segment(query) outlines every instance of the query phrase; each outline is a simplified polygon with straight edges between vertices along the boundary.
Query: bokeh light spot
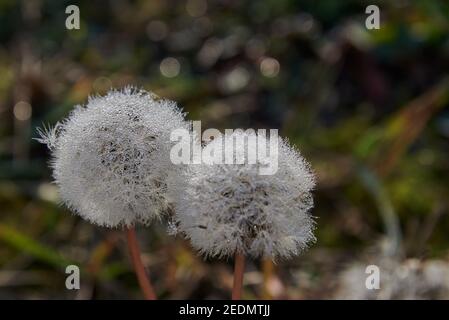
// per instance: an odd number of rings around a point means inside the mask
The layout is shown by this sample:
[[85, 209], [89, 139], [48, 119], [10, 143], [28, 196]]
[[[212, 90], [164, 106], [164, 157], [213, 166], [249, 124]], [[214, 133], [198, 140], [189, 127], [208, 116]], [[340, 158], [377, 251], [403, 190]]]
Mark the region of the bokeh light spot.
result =
[[21, 121], [25, 121], [30, 119], [32, 114], [32, 109], [31, 105], [27, 102], [23, 101], [20, 101], [14, 106], [13, 111], [14, 115], [17, 120]]
[[260, 70], [263, 75], [271, 78], [277, 76], [280, 70], [280, 63], [276, 59], [268, 57], [264, 57], [266, 58], [263, 58], [260, 64]]
[[179, 74], [181, 66], [179, 62], [176, 58], [170, 57], [166, 57], [168, 58], [163, 59], [160, 64], [160, 71], [163, 76], [170, 78], [176, 77]]

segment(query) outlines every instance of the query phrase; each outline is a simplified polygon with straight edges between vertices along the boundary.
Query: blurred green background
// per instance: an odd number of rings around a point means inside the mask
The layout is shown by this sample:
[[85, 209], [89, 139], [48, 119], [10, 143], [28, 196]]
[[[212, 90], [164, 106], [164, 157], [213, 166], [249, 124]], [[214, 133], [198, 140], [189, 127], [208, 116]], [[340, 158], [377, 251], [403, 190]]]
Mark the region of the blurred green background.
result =
[[[449, 218], [448, 214], [449, 184], [449, 2], [442, 0], [360, 1], [275, 0], [257, 1], [218, 0], [142, 1], [88, 1], [0, 0], [0, 299], [69, 299], [142, 298], [128, 259], [123, 231], [94, 227], [74, 216], [59, 203], [56, 187], [52, 183], [47, 149], [32, 139], [37, 136], [36, 127], [61, 120], [77, 104], [84, 103], [90, 94], [104, 94], [109, 88], [136, 85], [178, 102], [193, 120], [202, 120], [203, 128], [276, 128], [299, 148], [312, 165], [318, 177], [313, 215], [317, 217], [317, 243], [296, 259], [274, 263], [265, 260], [248, 262], [243, 298], [307, 299], [356, 298], [449, 298]], [[183, 239], [167, 237], [163, 223], [137, 229], [146, 262], [159, 296], [165, 299], [208, 298], [229, 298], [232, 281], [232, 261], [202, 260]], [[366, 274], [359, 279], [347, 271], [364, 268], [368, 264], [378, 264], [383, 274], [381, 291], [358, 293], [355, 287], [364, 284]], [[81, 266], [81, 291], [70, 291], [65, 288], [65, 266], [71, 263]], [[67, 30], [65, 8], [71, 4], [79, 5], [81, 15], [81, 30]], [[367, 30], [365, 9], [370, 3], [380, 6], [381, 24], [380, 30]]]

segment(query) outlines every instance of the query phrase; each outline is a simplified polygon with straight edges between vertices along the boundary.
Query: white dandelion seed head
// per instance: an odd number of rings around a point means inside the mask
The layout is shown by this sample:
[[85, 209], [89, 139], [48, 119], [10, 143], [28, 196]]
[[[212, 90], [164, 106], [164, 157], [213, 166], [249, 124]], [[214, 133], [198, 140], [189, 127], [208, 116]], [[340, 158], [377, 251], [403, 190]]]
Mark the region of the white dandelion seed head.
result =
[[[301, 155], [284, 140], [279, 139], [278, 152], [278, 171], [272, 175], [260, 175], [258, 169], [261, 164], [258, 160], [254, 165], [247, 161], [243, 164], [234, 164], [192, 165], [173, 183], [174, 189], [169, 191], [172, 192], [178, 228], [191, 242], [193, 247], [206, 256], [225, 257], [231, 256], [238, 252], [254, 257], [286, 258], [299, 254], [310, 242], [315, 240], [313, 233], [314, 223], [309, 211], [313, 206], [311, 191], [315, 185], [314, 176], [308, 164]], [[248, 133], [237, 131], [233, 134], [245, 136], [245, 145], [236, 145], [235, 155], [240, 152], [247, 156], [256, 146], [247, 142]], [[218, 138], [209, 143], [222, 154], [230, 148], [224, 148], [224, 138]], [[260, 135], [260, 139], [266, 139]]]
[[169, 154], [171, 146], [170, 137], [171, 131], [178, 128], [189, 128], [184, 116], [173, 101], [161, 99], [150, 93], [130, 87], [121, 91], [113, 90], [103, 97], [90, 97], [86, 106], [77, 106], [68, 117], [51, 129], [44, 129], [39, 132], [41, 136], [39, 141], [47, 144], [52, 154], [51, 164], [55, 181], [59, 187], [62, 200], [73, 211], [94, 224], [110, 227], [129, 226], [139, 222], [146, 224], [163, 213], [168, 207], [166, 178], [177, 169], [170, 161]]
[[340, 274], [339, 281], [339, 285], [335, 295], [336, 299], [361, 300], [386, 300], [397, 299], [401, 300], [416, 299], [449, 299], [449, 270], [447, 261], [441, 260], [426, 260], [408, 259], [404, 261], [385, 257], [375, 257], [374, 264], [378, 265], [380, 273], [380, 284], [379, 289], [375, 290], [369, 289], [366, 286], [367, 278], [371, 275], [366, 272], [366, 268], [370, 263], [357, 262], [351, 265]]

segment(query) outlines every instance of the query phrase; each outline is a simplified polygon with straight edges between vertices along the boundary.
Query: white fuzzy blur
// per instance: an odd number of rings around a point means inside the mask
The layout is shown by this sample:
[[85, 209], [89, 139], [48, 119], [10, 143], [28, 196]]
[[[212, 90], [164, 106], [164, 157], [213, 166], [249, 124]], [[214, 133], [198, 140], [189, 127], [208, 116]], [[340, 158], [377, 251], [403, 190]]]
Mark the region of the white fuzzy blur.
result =
[[[297, 255], [316, 239], [313, 234], [314, 221], [309, 212], [314, 205], [311, 192], [315, 184], [314, 176], [309, 165], [299, 153], [286, 141], [279, 138], [278, 157], [279, 168], [274, 175], [260, 175], [258, 168], [262, 163], [250, 164], [212, 164], [190, 165], [183, 175], [177, 176], [171, 190], [176, 216], [176, 225], [177, 231], [184, 234], [191, 242], [192, 246], [205, 256], [216, 257], [229, 257], [238, 252], [252, 257], [287, 258]], [[223, 153], [230, 150], [224, 146], [222, 137], [209, 142], [218, 152]], [[237, 145], [235, 154], [253, 152], [247, 144]], [[234, 135], [249, 135], [241, 131], [237, 131]], [[257, 147], [250, 144], [251, 149]]]
[[71, 210], [92, 223], [102, 226], [111, 227], [130, 226], [138, 222], [147, 224], [162, 214], [167, 208], [167, 188], [166, 181], [168, 174], [176, 169], [170, 161], [169, 154], [171, 146], [170, 135], [172, 130], [188, 126], [184, 119], [184, 115], [174, 102], [162, 99], [145, 91], [129, 87], [121, 91], [113, 90], [103, 97], [90, 97], [86, 106], [77, 106], [66, 119], [58, 123], [52, 130], [40, 130], [41, 137], [38, 141], [47, 144], [52, 154], [51, 165], [55, 181], [59, 188], [62, 200]]

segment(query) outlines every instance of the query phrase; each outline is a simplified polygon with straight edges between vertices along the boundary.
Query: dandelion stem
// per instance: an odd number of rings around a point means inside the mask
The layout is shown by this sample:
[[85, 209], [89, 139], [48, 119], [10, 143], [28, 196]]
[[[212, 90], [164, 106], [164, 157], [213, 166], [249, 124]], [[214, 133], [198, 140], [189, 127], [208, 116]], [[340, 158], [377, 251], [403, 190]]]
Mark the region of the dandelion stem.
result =
[[137, 241], [136, 234], [134, 227], [127, 228], [127, 238], [128, 246], [131, 256], [132, 261], [139, 284], [144, 295], [147, 300], [156, 300], [156, 296], [152, 285], [150, 280], [148, 277], [141, 259], [141, 255], [139, 246]]
[[232, 294], [232, 300], [240, 300], [241, 298], [242, 289], [243, 283], [243, 278], [245, 266], [245, 256], [242, 254], [236, 251], [235, 256], [234, 276], [234, 280]]
[[274, 268], [273, 262], [268, 258], [264, 257], [262, 261], [263, 284], [263, 298], [261, 299], [265, 299], [269, 300], [273, 299], [273, 296], [270, 289], [270, 285], [269, 285], [273, 278]]

